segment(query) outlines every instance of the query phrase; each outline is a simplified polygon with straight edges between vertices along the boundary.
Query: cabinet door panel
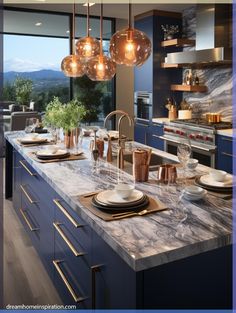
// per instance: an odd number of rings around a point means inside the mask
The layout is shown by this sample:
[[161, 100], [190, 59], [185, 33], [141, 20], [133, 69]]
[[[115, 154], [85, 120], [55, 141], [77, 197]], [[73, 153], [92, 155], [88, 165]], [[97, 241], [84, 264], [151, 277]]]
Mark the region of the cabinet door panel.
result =
[[20, 158], [20, 157], [19, 153], [15, 150], [13, 150], [13, 191], [12, 189], [13, 195], [12, 193], [13, 199], [13, 206], [16, 211], [21, 207], [21, 192], [20, 188], [21, 180], [21, 166], [19, 162]]
[[233, 140], [231, 137], [223, 136], [218, 135], [216, 139], [217, 149], [216, 164], [216, 168], [222, 170], [232, 173], [233, 169]]

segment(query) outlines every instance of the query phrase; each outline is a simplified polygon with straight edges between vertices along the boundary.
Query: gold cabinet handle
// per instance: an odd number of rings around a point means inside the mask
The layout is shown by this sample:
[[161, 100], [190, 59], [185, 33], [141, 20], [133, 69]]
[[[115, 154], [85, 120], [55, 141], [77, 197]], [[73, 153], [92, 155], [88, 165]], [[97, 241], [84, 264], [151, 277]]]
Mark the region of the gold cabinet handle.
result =
[[234, 155], [229, 153], [223, 152], [221, 152], [221, 154], [229, 157], [236, 157]]
[[36, 173], [32, 173], [30, 170], [23, 161], [19, 161], [19, 162], [28, 173], [32, 176], [36, 176]]
[[67, 245], [76, 257], [85, 255], [86, 254], [82, 252], [78, 252], [74, 246], [65, 234], [60, 227], [61, 223], [55, 223], [54, 221], [53, 225], [62, 238], [66, 243]]
[[57, 271], [67, 288], [74, 300], [74, 301], [78, 303], [83, 301], [86, 299], [83, 297], [77, 296], [74, 290], [70, 284], [68, 280], [60, 267], [60, 265], [58, 265], [64, 261], [60, 260], [53, 260], [53, 264], [55, 267]]
[[37, 231], [40, 229], [38, 228], [34, 228], [29, 221], [27, 217], [25, 212], [21, 209], [20, 208], [20, 212], [25, 221], [28, 226], [30, 230], [30, 231], [35, 232], [33, 231]]
[[96, 307], [96, 273], [101, 271], [100, 267], [102, 266], [100, 265], [95, 265], [91, 267], [92, 279], [92, 309], [95, 309]]
[[68, 212], [61, 204], [58, 199], [53, 199], [53, 201], [56, 205], [61, 211], [69, 220], [76, 228], [82, 227], [85, 226], [76, 222], [76, 221]]
[[27, 198], [30, 203], [33, 204], [38, 202], [34, 200], [33, 200], [22, 185], [20, 185], [20, 187], [23, 192]]
[[221, 138], [221, 140], [226, 141], [232, 142], [234, 140], [230, 138]]
[[142, 123], [137, 123], [134, 125], [145, 127], [149, 127], [149, 125], [141, 124]]
[[158, 135], [152, 134], [152, 138], [153, 137], [160, 139]]

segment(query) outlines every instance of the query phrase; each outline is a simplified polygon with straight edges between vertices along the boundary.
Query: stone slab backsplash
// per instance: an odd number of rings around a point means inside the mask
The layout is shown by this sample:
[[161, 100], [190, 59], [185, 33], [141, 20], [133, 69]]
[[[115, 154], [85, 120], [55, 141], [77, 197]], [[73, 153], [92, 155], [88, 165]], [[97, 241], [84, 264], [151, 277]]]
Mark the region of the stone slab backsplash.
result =
[[[221, 113], [222, 115], [222, 120], [227, 121], [232, 121], [232, 89], [233, 85], [232, 72], [232, 66], [214, 66], [216, 67], [192, 70], [199, 76], [200, 83], [207, 86], [208, 91], [203, 93], [194, 93], [184, 92], [183, 96], [186, 100], [193, 108], [193, 116], [197, 116], [197, 114], [203, 114], [208, 112]], [[195, 39], [196, 35], [195, 31], [196, 29], [196, 5], [183, 11], [183, 35], [188, 38]], [[194, 47], [187, 47], [183, 50], [194, 50]], [[186, 69], [183, 72], [183, 79], [185, 74]]]

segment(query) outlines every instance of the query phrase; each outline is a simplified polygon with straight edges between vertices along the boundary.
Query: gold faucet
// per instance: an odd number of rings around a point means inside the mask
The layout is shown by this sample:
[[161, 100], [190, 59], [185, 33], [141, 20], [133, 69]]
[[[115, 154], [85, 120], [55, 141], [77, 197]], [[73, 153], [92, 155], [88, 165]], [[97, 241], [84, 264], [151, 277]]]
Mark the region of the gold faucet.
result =
[[127, 112], [120, 110], [116, 110], [111, 112], [106, 116], [106, 117], [104, 121], [104, 126], [106, 129], [106, 124], [108, 120], [111, 117], [115, 115], [120, 114], [121, 116], [118, 121], [118, 144], [119, 148], [118, 149], [117, 162], [118, 168], [123, 169], [124, 167], [124, 153], [123, 155], [124, 146], [122, 138], [121, 127], [121, 123], [124, 118], [127, 118], [129, 121], [129, 125], [131, 126], [134, 124], [132, 119]]

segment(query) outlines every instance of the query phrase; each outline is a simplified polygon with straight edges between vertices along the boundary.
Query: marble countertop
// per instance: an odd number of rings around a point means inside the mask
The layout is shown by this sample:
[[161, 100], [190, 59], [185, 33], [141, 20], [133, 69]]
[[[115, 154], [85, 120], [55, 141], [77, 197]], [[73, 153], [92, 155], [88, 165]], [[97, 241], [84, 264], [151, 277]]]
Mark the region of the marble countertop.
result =
[[233, 137], [233, 131], [235, 130], [231, 129], [223, 129], [221, 130], [217, 130], [217, 134], [220, 135], [231, 137]]
[[[110, 222], [106, 222], [95, 216], [80, 204], [78, 196], [82, 194], [102, 189], [112, 189], [119, 180], [128, 183], [134, 183], [132, 176], [103, 161], [98, 171], [94, 171], [90, 158], [89, 145], [89, 139], [85, 139], [83, 143], [85, 154], [88, 158], [84, 160], [43, 164], [35, 161], [29, 157], [28, 152], [42, 149], [39, 147], [23, 148], [16, 142], [16, 138], [23, 136], [24, 132], [6, 132], [5, 137], [14, 147], [75, 211], [79, 212], [81, 216], [134, 271], [139, 271], [215, 249], [232, 243], [232, 201], [220, 199], [208, 194], [205, 199], [194, 203], [185, 200], [180, 197], [182, 187], [174, 185], [169, 186], [159, 185], [155, 182], [157, 172], [151, 172], [149, 177], [153, 182], [141, 183], [136, 183], [136, 187], [154, 198], [158, 198], [168, 206], [168, 210], [141, 217], [134, 217]], [[189, 172], [188, 175], [199, 174], [206, 172], [208, 168], [199, 164], [195, 172]], [[155, 153], [176, 161], [177, 157], [162, 151], [153, 149]], [[131, 147], [143, 145], [131, 143]]]

